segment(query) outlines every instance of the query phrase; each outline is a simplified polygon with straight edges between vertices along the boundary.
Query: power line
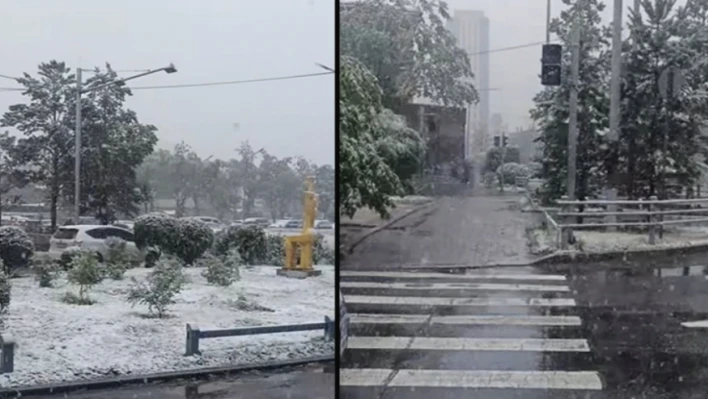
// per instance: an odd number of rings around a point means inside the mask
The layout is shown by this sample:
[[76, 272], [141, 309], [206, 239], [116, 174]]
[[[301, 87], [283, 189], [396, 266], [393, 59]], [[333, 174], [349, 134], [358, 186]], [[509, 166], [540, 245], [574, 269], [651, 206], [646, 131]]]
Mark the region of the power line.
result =
[[330, 75], [335, 72], [329, 72], [312, 73], [310, 74], [294, 75], [275, 77], [233, 81], [211, 82], [205, 83], [183, 84], [174, 85], [152, 86], [147, 86], [131, 87], [131, 90], [158, 89], [181, 88], [198, 87], [215, 86], [239, 84], [261, 82], [271, 81], [288, 80], [320, 76], [326, 75]]
[[3, 78], [15, 81], [17, 81], [17, 78], [16, 77], [12, 77], [7, 75], [4, 75], [0, 74], [0, 78]]
[[480, 52], [472, 53], [468, 54], [471, 55], [479, 55], [498, 52], [509, 51], [514, 50], [536, 46], [546, 44], [546, 42], [532, 42], [534, 43], [529, 43], [525, 44], [506, 47], [498, 48]]

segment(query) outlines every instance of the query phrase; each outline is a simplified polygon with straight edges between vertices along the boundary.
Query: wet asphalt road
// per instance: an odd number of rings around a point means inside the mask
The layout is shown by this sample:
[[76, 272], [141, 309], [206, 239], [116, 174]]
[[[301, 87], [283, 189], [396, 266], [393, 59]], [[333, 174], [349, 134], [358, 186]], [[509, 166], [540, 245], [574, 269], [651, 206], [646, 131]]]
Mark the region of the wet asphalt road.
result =
[[[505, 268], [473, 271], [466, 275], [414, 274], [410, 272], [377, 272], [361, 266], [376, 261], [361, 253], [356, 266], [343, 268], [340, 286], [352, 318], [349, 347], [340, 365], [340, 397], [346, 399], [383, 398], [391, 399], [456, 398], [551, 398], [626, 399], [706, 398], [708, 390], [708, 329], [688, 329], [680, 325], [685, 321], [708, 319], [708, 282], [703, 273], [703, 266], [686, 269], [658, 269], [641, 272], [576, 270], [567, 275], [556, 275], [534, 268]], [[393, 244], [396, 232], [382, 239], [396, 252], [385, 258], [408, 264], [415, 262]], [[408, 242], [415, 256], [434, 247], [432, 234], [426, 234], [424, 247]], [[441, 221], [431, 215], [418, 224], [434, 235]], [[446, 238], [480, 236], [481, 232], [456, 230], [445, 234]], [[460, 245], [440, 242], [449, 252], [437, 251], [439, 257], [454, 258], [453, 248]], [[415, 226], [407, 231], [407, 238], [413, 237]], [[378, 245], [372, 239], [369, 248]]]
[[105, 390], [96, 390], [53, 395], [33, 396], [22, 396], [28, 399], [53, 399], [65, 397], [75, 399], [205, 399], [249, 398], [254, 399], [333, 399], [335, 392], [335, 378], [333, 373], [323, 372], [323, 365], [313, 365], [287, 371], [263, 373], [250, 373], [238, 376], [210, 381], [192, 382], [181, 382], [158, 384], [128, 386], [121, 388]]

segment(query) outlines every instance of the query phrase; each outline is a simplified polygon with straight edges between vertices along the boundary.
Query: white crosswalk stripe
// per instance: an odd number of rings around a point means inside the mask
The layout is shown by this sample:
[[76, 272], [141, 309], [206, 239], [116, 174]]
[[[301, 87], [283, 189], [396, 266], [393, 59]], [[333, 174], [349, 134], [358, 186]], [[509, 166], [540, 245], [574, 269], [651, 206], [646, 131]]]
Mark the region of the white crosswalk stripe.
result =
[[[498, 366], [497, 354], [509, 354], [505, 359], [536, 354], [590, 354], [591, 346], [584, 337], [565, 338], [568, 334], [557, 336], [538, 335], [539, 331], [567, 329], [571, 335], [581, 331], [582, 321], [579, 316], [566, 314], [577, 306], [565, 276], [555, 275], [497, 273], [486, 271], [463, 275], [438, 273], [341, 271], [340, 285], [346, 305], [351, 309], [350, 324], [358, 333], [349, 337], [347, 353], [366, 353], [357, 364], [346, 364], [346, 354], [340, 374], [340, 386], [344, 389], [379, 388], [396, 389], [465, 389], [488, 388], [495, 389], [600, 390], [604, 387], [601, 376], [596, 370], [555, 370], [553, 364], [541, 367], [535, 361], [514, 363], [511, 369], [485, 369], [485, 364], [473, 364], [477, 360]], [[397, 353], [411, 353], [409, 362], [400, 369], [380, 368], [369, 359], [389, 356], [393, 359]], [[453, 354], [446, 358], [455, 364], [444, 364], [429, 360], [422, 366], [415, 365], [416, 359], [445, 359], [445, 353]], [[514, 338], [506, 338], [495, 335], [498, 328], [506, 328]], [[460, 330], [464, 336], [450, 336]], [[478, 337], [475, 331], [487, 334]], [[429, 296], [425, 292], [438, 293]]]

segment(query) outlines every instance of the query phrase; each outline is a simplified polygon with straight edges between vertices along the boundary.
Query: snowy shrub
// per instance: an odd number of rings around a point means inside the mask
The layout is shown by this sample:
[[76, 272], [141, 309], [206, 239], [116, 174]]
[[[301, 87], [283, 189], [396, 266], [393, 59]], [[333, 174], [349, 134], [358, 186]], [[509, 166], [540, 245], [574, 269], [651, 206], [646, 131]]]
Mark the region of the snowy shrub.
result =
[[157, 247], [151, 247], [153, 246], [146, 248], [145, 261], [145, 267], [147, 268], [151, 268], [155, 266], [157, 261], [160, 259], [161, 253], [160, 249]]
[[105, 242], [107, 249], [104, 261], [105, 265], [104, 269], [106, 276], [114, 280], [120, 280], [129, 267], [130, 261], [126, 248], [127, 248], [127, 243], [123, 240], [117, 237], [109, 237]]
[[52, 282], [57, 278], [58, 272], [56, 264], [49, 262], [44, 262], [40, 263], [36, 263], [32, 265], [32, 269], [35, 275], [35, 278], [38, 282], [40, 287], [45, 288], [49, 288], [53, 286]]
[[11, 299], [11, 285], [9, 275], [5, 271], [4, 265], [0, 270], [0, 315], [5, 314], [9, 307]]
[[82, 305], [89, 305], [94, 302], [88, 296], [88, 292], [93, 285], [100, 283], [103, 279], [103, 272], [99, 266], [98, 258], [92, 253], [82, 251], [73, 258], [70, 269], [67, 273], [67, 280], [71, 283], [79, 286], [79, 291], [78, 296], [68, 293], [64, 298], [65, 302]]
[[214, 250], [215, 254], [219, 256], [224, 256], [232, 249], [236, 249], [245, 265], [255, 265], [260, 263], [267, 257], [267, 247], [266, 234], [264, 229], [257, 226], [250, 225], [248, 226], [232, 226], [218, 233], [215, 241]]
[[67, 271], [71, 269], [75, 258], [80, 255], [90, 255], [96, 257], [96, 253], [91, 251], [79, 248], [74, 247], [66, 250], [61, 253], [59, 261], [59, 265], [63, 270]]
[[133, 230], [135, 238], [135, 242], [138, 248], [155, 247], [166, 253], [173, 253], [178, 246], [179, 228], [179, 219], [167, 215], [156, 213], [152, 213], [136, 218]]
[[190, 265], [205, 254], [208, 249], [213, 245], [214, 239], [214, 234], [212, 229], [205, 223], [196, 219], [178, 219], [178, 235], [176, 241], [178, 245], [174, 248], [173, 253], [182, 260], [185, 264]]
[[223, 286], [229, 286], [234, 282], [240, 280], [239, 267], [241, 264], [241, 259], [239, 253], [234, 249], [225, 256], [220, 258], [218, 257], [207, 257], [204, 263], [206, 267], [202, 274], [209, 284]]
[[266, 254], [263, 260], [263, 264], [275, 266], [283, 266], [284, 262], [285, 251], [284, 244], [284, 237], [280, 235], [268, 235], [266, 238]]
[[13, 270], [28, 265], [34, 252], [34, 247], [33, 242], [29, 235], [21, 228], [13, 226], [2, 226], [0, 229], [0, 258], [3, 263], [5, 272], [10, 275]]
[[330, 249], [324, 242], [324, 236], [318, 233], [313, 250], [313, 263], [316, 265], [334, 265], [335, 256], [334, 253], [334, 249]]
[[516, 178], [527, 178], [530, 176], [531, 172], [527, 166], [516, 163], [506, 163], [497, 169], [497, 175], [500, 180], [503, 173], [504, 184], [511, 185], [515, 184]]
[[127, 300], [133, 307], [137, 304], [147, 305], [150, 313], [162, 318], [166, 313], [167, 307], [175, 302], [173, 298], [182, 288], [186, 282], [186, 279], [182, 269], [182, 264], [177, 260], [171, 257], [167, 257], [158, 261], [154, 269], [147, 277], [147, 282], [139, 282], [133, 277], [133, 284], [128, 294]]

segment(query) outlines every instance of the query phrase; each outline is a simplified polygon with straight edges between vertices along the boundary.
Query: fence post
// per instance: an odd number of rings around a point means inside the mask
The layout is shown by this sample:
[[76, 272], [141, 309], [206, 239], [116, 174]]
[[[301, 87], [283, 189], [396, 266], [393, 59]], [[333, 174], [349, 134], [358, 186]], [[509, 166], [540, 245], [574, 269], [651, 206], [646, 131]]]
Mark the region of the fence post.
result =
[[1, 343], [0, 352], [1, 350], [0, 361], [0, 374], [5, 373], [9, 373], [14, 371], [14, 360], [15, 342], [12, 338], [4, 337], [0, 337]]
[[334, 339], [335, 334], [335, 330], [334, 320], [330, 319], [329, 317], [325, 316], [325, 322], [324, 335], [327, 341], [333, 341]]
[[[570, 228], [564, 227], [566, 221], [572, 219], [568, 217], [562, 216], [558, 219], [559, 226], [561, 239], [561, 249], [563, 250], [567, 249], [570, 239]], [[561, 213], [568, 212], [572, 207], [563, 203], [561, 206]], [[565, 201], [569, 200], [569, 196], [565, 195], [561, 197], [561, 200]]]
[[[655, 244], [656, 238], [656, 227], [654, 224], [655, 219], [653, 213], [658, 207], [655, 203], [650, 203], [649, 206], [650, 215], [649, 216], [649, 244]], [[655, 195], [650, 197], [650, 201], [657, 201], [658, 197]]]
[[200, 354], [199, 347], [200, 330], [196, 325], [193, 327], [188, 324], [186, 326], [186, 345], [185, 356], [191, 356], [196, 354]]

